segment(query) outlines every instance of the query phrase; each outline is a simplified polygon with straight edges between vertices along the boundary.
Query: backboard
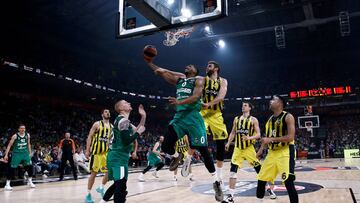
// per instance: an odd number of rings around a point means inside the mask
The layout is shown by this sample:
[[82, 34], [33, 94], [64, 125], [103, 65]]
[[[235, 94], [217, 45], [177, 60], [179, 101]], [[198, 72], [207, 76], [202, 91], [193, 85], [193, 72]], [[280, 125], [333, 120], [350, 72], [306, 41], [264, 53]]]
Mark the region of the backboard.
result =
[[221, 18], [227, 15], [227, 0], [119, 0], [119, 5], [117, 37], [124, 39], [145, 36], [160, 31], [178, 28]]
[[309, 127], [312, 128], [319, 128], [320, 126], [319, 116], [317, 115], [313, 115], [309, 116], [299, 116], [298, 119], [298, 126], [300, 129], [304, 129]]

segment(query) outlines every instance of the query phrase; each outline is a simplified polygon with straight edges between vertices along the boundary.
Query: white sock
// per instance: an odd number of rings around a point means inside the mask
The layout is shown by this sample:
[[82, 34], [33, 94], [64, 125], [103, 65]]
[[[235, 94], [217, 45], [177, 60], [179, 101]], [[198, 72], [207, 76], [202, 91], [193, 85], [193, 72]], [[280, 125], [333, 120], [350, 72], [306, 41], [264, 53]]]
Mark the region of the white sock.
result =
[[28, 180], [31, 184], [32, 181], [32, 177], [29, 177]]
[[6, 180], [6, 185], [9, 186], [10, 186], [10, 180]]
[[179, 154], [176, 150], [174, 155], [171, 155], [175, 158], [176, 158], [180, 155]]
[[100, 189], [104, 189], [104, 185], [102, 183], [99, 187]]
[[232, 197], [234, 197], [234, 191], [235, 193], [234, 189], [229, 188], [229, 192]]
[[220, 168], [216, 166], [216, 175], [218, 179], [218, 181], [221, 181], [222, 179], [222, 168]]
[[213, 182], [214, 182], [218, 181], [217, 177], [216, 172], [215, 172], [211, 174], [213, 178]]
[[88, 190], [88, 194], [91, 194], [91, 190]]

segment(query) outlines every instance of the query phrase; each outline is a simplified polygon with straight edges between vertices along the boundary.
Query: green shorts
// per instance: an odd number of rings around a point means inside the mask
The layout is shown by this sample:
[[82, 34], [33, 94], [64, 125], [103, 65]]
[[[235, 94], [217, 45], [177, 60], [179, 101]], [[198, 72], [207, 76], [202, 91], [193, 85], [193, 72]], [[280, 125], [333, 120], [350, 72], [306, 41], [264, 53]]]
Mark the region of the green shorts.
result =
[[151, 166], [155, 166], [163, 162], [162, 161], [162, 160], [155, 155], [150, 155], [147, 157], [148, 163], [148, 165]]
[[194, 110], [195, 111], [185, 111], [177, 112], [172, 120], [169, 125], [171, 125], [175, 131], [179, 139], [183, 137], [184, 135], [188, 135], [191, 147], [192, 146], [206, 146], [208, 145], [207, 140], [206, 130], [205, 126], [204, 121], [201, 115], [198, 111]]
[[21, 163], [24, 166], [32, 165], [32, 164], [30, 156], [28, 152], [13, 152], [12, 155], [11, 164], [11, 168], [17, 168]]
[[121, 165], [119, 163], [115, 163], [107, 162], [108, 175], [108, 179], [110, 180], [114, 180], [115, 181], [120, 180], [124, 178], [127, 180], [128, 178], [128, 166], [127, 164]]

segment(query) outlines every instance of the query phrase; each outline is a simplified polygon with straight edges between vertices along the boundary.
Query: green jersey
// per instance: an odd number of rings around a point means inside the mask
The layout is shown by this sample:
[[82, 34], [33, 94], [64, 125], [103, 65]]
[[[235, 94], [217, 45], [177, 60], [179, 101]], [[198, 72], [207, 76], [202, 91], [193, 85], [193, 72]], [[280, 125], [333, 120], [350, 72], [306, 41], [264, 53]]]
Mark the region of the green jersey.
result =
[[[176, 88], [177, 88], [176, 95], [176, 99], [180, 101], [181, 100], [183, 100], [193, 95], [193, 91], [195, 86], [196, 80], [195, 76], [191, 78], [180, 78], [177, 83]], [[176, 112], [194, 110], [200, 111], [201, 107], [201, 101], [200, 99], [190, 104], [177, 105], [176, 108]]]
[[24, 152], [29, 153], [28, 148], [28, 135], [29, 137], [28, 133], [24, 133], [26, 134], [22, 137], [18, 132], [16, 135], [16, 138], [13, 145], [13, 152], [20, 153], [20, 152]]
[[[115, 119], [113, 131], [113, 135], [111, 136], [109, 150], [107, 158], [107, 161], [112, 162], [118, 162], [121, 164], [127, 164], [129, 160], [129, 155], [133, 148], [133, 144], [134, 140], [136, 140], [139, 134], [138, 133], [134, 133], [134, 131], [130, 123], [121, 115], [120, 115]], [[128, 122], [127, 124], [122, 124], [125, 123]]]
[[[148, 153], [148, 157], [154, 158], [158, 158], [158, 155], [156, 154], [152, 151]], [[162, 151], [161, 150], [161, 145], [159, 142], [159, 145], [157, 149], [155, 150], [158, 152]]]

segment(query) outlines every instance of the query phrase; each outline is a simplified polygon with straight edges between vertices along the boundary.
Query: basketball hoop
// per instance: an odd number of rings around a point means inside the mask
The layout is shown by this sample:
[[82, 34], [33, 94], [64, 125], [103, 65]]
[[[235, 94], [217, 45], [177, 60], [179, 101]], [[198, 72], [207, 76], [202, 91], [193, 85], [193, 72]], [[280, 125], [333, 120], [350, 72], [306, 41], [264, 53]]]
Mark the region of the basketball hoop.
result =
[[190, 26], [192, 27], [180, 28], [173, 31], [166, 31], [165, 34], [166, 39], [163, 42], [164, 45], [167, 46], [174, 46], [178, 42], [180, 38], [188, 38], [190, 35], [194, 30], [194, 26]]

